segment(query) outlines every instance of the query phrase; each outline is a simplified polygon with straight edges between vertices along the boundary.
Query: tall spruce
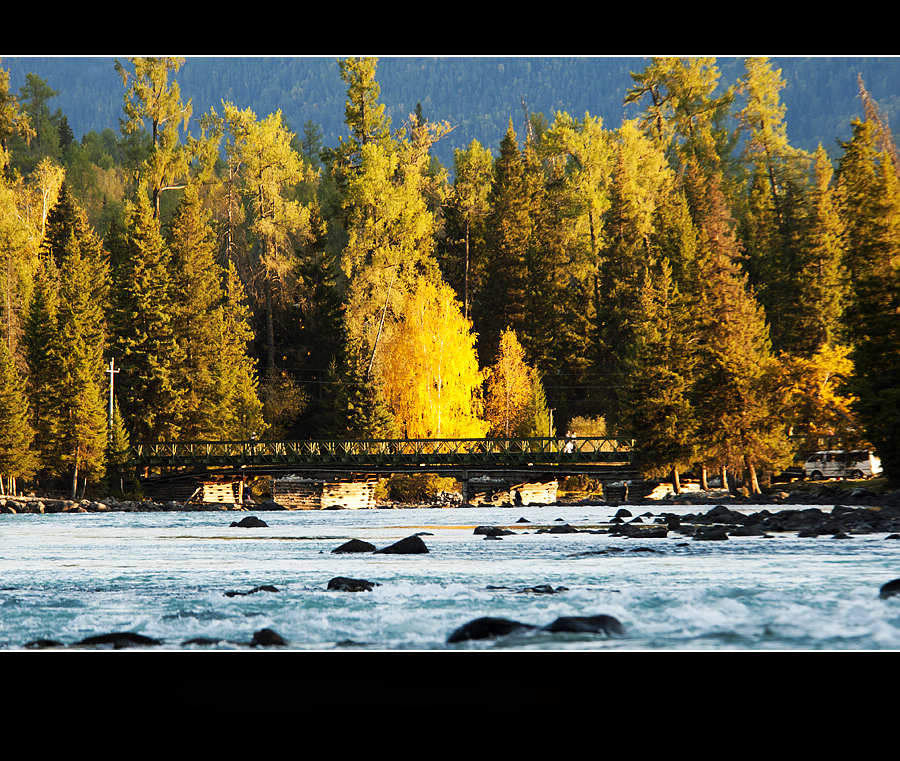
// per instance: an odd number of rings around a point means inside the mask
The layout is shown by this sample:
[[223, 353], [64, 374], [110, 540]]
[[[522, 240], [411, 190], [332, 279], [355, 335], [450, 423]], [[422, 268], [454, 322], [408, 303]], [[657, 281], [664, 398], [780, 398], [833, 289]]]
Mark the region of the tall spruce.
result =
[[847, 329], [853, 345], [854, 375], [850, 386], [858, 398], [856, 409], [868, 437], [880, 455], [888, 478], [893, 482], [900, 480], [900, 253], [900, 198], [897, 173], [890, 152], [884, 152], [877, 123], [855, 119], [852, 139], [843, 145], [844, 151], [839, 163], [838, 177], [841, 212], [845, 227], [845, 257], [852, 284], [852, 296], [845, 314]]
[[702, 462], [718, 464], [725, 481], [725, 467], [745, 471], [751, 492], [759, 493], [759, 470], [782, 468], [789, 462], [791, 455], [785, 423], [777, 413], [783, 405], [778, 392], [779, 367], [773, 355], [764, 312], [756, 300], [740, 263], [741, 251], [733, 220], [716, 174], [709, 181], [698, 168], [689, 166], [686, 176], [686, 189], [700, 232], [700, 273], [704, 288], [699, 301], [700, 313], [704, 316], [703, 340], [698, 353], [699, 370], [693, 390], [693, 401], [699, 423], [697, 432], [698, 456]]
[[171, 254], [162, 235], [147, 194], [140, 191], [127, 206], [127, 221], [121, 246], [124, 255], [114, 273], [114, 306], [113, 321], [115, 337], [113, 351], [121, 368], [118, 378], [123, 415], [133, 443], [176, 438], [179, 433], [178, 421], [182, 419], [185, 389], [180, 385], [177, 370], [182, 364], [174, 324], [176, 308], [173, 302]]
[[680, 472], [694, 463], [694, 434], [696, 422], [690, 396], [695, 359], [685, 306], [673, 280], [671, 267], [664, 257], [658, 262], [649, 262], [645, 267], [633, 314], [632, 340], [625, 352], [623, 390], [620, 414], [621, 429], [640, 441], [634, 463], [647, 478], [656, 478], [671, 474], [674, 491], [680, 493]]

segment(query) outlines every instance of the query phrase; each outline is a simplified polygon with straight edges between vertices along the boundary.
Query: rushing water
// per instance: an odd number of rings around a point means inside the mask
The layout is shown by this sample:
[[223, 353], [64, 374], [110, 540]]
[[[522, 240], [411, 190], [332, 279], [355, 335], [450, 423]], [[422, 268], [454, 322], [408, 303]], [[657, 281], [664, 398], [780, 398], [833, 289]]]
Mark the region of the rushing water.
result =
[[[204, 649], [245, 650], [255, 631], [269, 627], [300, 651], [369, 650], [652, 650], [900, 650], [900, 597], [879, 600], [879, 586], [900, 576], [900, 541], [888, 541], [885, 534], [857, 535], [849, 539], [799, 538], [793, 533], [761, 537], [733, 537], [726, 541], [696, 541], [672, 531], [665, 539], [629, 539], [600, 533], [538, 534], [535, 528], [565, 522], [576, 528], [593, 529], [612, 518], [614, 507], [551, 505], [535, 507], [262, 512], [268, 528], [232, 528], [229, 524], [247, 513], [222, 512], [102, 513], [0, 516], [0, 649], [17, 650], [42, 637], [69, 645], [96, 634], [131, 631], [164, 641], [163, 649], [183, 650], [185, 640], [202, 637], [221, 641]], [[624, 637], [535, 631], [494, 640], [447, 644], [447, 636], [461, 624], [486, 615], [543, 626], [558, 617], [602, 614], [614, 615], [625, 627]], [[429, 554], [335, 554], [331, 551], [352, 537], [382, 547], [421, 531]], [[327, 582], [336, 575], [378, 582], [371, 592], [327, 591]], [[517, 534], [492, 541], [472, 532], [479, 525], [511, 526]], [[666, 507], [655, 512], [705, 512], [710, 506]], [[227, 596], [226, 591], [245, 591], [268, 584], [279, 591]], [[567, 588], [551, 594], [521, 591], [539, 585]]]

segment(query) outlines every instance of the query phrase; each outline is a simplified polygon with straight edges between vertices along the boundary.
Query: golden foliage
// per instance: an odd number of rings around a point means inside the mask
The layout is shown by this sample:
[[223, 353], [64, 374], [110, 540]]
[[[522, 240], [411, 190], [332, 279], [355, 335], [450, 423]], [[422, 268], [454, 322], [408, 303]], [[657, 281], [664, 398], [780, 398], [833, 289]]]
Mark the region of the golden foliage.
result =
[[482, 417], [481, 388], [485, 374], [479, 369], [470, 322], [465, 319], [451, 288], [445, 284], [420, 277], [402, 306], [398, 321], [378, 351], [376, 366], [386, 402], [393, 414], [401, 432], [408, 438], [481, 438], [488, 428]]

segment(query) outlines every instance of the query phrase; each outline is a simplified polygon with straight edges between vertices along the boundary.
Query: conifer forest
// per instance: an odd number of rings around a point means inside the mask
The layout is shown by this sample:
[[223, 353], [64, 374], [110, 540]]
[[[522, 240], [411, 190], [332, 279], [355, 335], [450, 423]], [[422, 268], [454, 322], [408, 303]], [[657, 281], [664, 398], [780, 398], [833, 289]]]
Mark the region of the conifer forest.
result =
[[64, 114], [49, 105], [56, 91], [34, 74], [15, 92], [0, 60], [0, 494], [28, 488], [112, 489], [133, 442], [271, 439], [516, 437], [599, 433], [636, 439], [639, 469], [649, 478], [733, 472], [758, 492], [760, 477], [786, 469], [800, 453], [822, 448], [873, 448], [891, 482], [900, 481], [900, 164], [888, 120], [860, 77], [858, 110], [836, 155], [797, 148], [788, 141], [782, 72], [766, 57], [747, 58], [734, 82], [724, 82], [716, 58], [698, 57], [642, 59], [620, 99], [638, 114], [613, 125], [589, 113], [525, 113], [495, 146], [474, 139], [443, 166], [433, 148], [455, 128], [418, 108], [393, 124], [382, 101], [376, 58], [338, 58], [335, 86], [345, 92], [345, 130], [332, 145], [311, 120], [297, 130], [277, 111], [263, 115], [230, 100], [197, 114], [177, 83], [185, 58], [125, 58], [114, 61], [123, 89], [118, 127], [75, 138]]

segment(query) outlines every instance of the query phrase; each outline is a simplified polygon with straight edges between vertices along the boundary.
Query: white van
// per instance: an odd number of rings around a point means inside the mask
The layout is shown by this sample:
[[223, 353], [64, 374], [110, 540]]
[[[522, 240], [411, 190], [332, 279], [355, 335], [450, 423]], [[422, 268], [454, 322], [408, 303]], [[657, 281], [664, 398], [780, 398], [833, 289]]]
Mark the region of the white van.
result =
[[804, 477], [818, 480], [825, 478], [843, 478], [858, 479], [876, 476], [882, 472], [881, 460], [870, 451], [864, 450], [828, 450], [813, 453], [805, 462], [803, 466]]

